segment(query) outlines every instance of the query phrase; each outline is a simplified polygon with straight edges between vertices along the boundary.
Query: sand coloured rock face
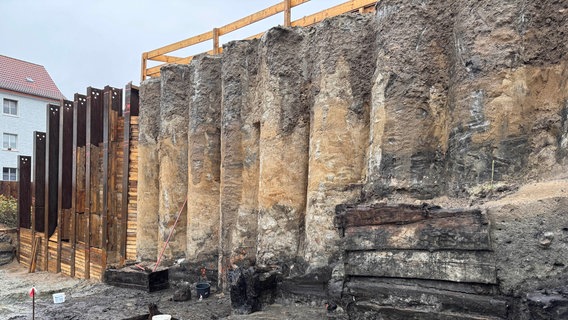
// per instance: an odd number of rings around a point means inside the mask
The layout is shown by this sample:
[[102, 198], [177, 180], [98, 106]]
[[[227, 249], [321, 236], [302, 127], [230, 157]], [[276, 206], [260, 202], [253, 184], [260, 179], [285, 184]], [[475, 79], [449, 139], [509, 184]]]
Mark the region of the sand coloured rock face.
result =
[[[489, 303], [485, 296], [494, 294], [518, 297], [544, 284], [552, 286], [565, 272], [565, 264], [546, 252], [537, 254], [537, 248], [554, 247], [561, 251], [558, 240], [564, 229], [541, 227], [527, 213], [541, 208], [544, 221], [561, 219], [563, 195], [540, 206], [537, 199], [526, 208], [501, 202], [485, 208], [491, 249], [463, 249], [490, 253], [475, 254], [410, 252], [408, 256], [382, 253], [345, 255], [345, 242], [335, 222], [336, 206], [345, 204], [406, 203], [418, 204], [423, 201], [444, 204], [447, 209], [463, 210], [478, 203], [477, 197], [515, 191], [517, 187], [530, 182], [565, 178], [568, 141], [568, 69], [566, 32], [568, 8], [560, 1], [529, 2], [520, 0], [509, 2], [479, 1], [456, 2], [387, 0], [378, 3], [376, 16], [346, 15], [330, 19], [310, 28], [274, 28], [258, 40], [232, 42], [224, 46], [222, 56], [197, 58], [188, 66], [169, 67], [162, 70], [161, 125], [159, 138], [160, 238], [164, 236], [173, 211], [186, 194], [195, 197], [185, 218], [188, 231], [179, 230], [168, 254], [171, 258], [184, 256], [197, 263], [217, 260], [221, 282], [228, 269], [258, 264], [280, 267], [284, 276], [297, 275], [325, 292], [334, 269], [336, 281], [343, 280], [345, 257], [365, 266], [372, 259], [389, 262], [375, 272], [401, 278], [406, 270], [395, 266], [410, 258], [426, 284], [437, 286], [439, 281], [452, 282], [442, 290], [466, 290], [472, 302]], [[483, 290], [455, 284], [464, 281], [459, 267], [448, 273], [431, 271], [434, 265], [477, 265]], [[539, 257], [517, 271], [519, 275], [503, 271], [522, 254]], [[425, 235], [457, 236], [464, 228], [454, 234], [434, 224]], [[393, 296], [408, 291], [404, 284], [397, 283]], [[513, 317], [499, 301], [498, 312], [504, 317]], [[483, 270], [496, 270], [495, 277], [484, 278]], [[537, 241], [523, 246], [521, 239], [537, 237]], [[412, 238], [411, 229], [394, 232]], [[372, 284], [373, 288], [384, 288], [384, 279]], [[512, 228], [520, 233], [507, 243]], [[396, 243], [416, 244], [413, 240], [403, 239]], [[533, 279], [519, 280], [533, 272]], [[543, 266], [537, 266], [535, 260], [543, 260]], [[453, 294], [440, 294], [450, 300]]]

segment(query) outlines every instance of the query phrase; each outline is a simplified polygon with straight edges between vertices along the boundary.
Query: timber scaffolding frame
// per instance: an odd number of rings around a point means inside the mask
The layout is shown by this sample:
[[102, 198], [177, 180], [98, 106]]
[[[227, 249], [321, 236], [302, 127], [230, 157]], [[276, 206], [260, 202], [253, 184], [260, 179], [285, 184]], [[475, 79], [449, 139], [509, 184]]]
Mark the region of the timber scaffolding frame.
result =
[[[123, 90], [107, 86], [102, 90], [89, 87], [86, 95], [75, 94], [74, 101], [62, 100], [59, 106], [51, 104], [47, 105], [47, 119], [46, 132], [34, 132], [33, 169], [31, 156], [19, 156], [18, 234], [19, 238], [18, 257], [20, 262], [32, 272], [36, 269], [87, 279], [100, 279], [108, 266], [120, 266], [136, 258], [136, 219], [138, 120], [139, 101], [138, 88], [129, 84], [125, 88], [125, 107], [121, 106]], [[35, 178], [31, 183], [32, 170]]]
[[[213, 46], [212, 50], [205, 52], [209, 54], [219, 54], [223, 51], [219, 44], [219, 38], [232, 32], [282, 12], [284, 13], [284, 18], [283, 25], [287, 27], [294, 27], [299, 26], [303, 27], [312, 25], [321, 21], [327, 18], [350, 12], [354, 12], [365, 13], [374, 12], [377, 0], [351, 0], [311, 15], [292, 21], [291, 16], [291, 9], [310, 1], [311, 0], [283, 0], [281, 2], [221, 27], [214, 28], [210, 31], [143, 53], [141, 61], [141, 82], [148, 77], [160, 77], [160, 67], [170, 63], [179, 64], [188, 64], [194, 56], [184, 57], [171, 56], [166, 54], [186, 48], [207, 41], [212, 40]], [[148, 67], [148, 61], [156, 61], [165, 63], [152, 67]], [[245, 40], [260, 38], [264, 32], [246, 38]]]

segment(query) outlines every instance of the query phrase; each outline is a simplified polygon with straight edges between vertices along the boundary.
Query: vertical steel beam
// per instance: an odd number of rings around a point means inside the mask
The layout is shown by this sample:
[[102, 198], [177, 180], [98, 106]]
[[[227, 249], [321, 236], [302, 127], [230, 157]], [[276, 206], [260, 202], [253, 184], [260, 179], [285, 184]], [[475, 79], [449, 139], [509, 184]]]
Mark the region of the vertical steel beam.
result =
[[34, 161], [33, 160], [34, 167], [33, 180], [34, 178], [33, 189], [33, 195], [34, 193], [33, 202], [32, 227], [32, 244], [34, 243], [35, 233], [44, 231], [45, 198], [45, 175], [46, 167], [45, 169], [46, 139], [46, 133], [42, 132], [34, 131], [34, 145], [33, 149]]
[[18, 213], [18, 222], [17, 226], [19, 231], [19, 228], [26, 228], [26, 229], [31, 227], [31, 216], [30, 212], [31, 206], [31, 157], [27, 156], [19, 156], [18, 167]]
[[58, 172], [59, 168], [58, 164], [59, 146], [59, 132], [60, 106], [49, 104], [47, 106], [46, 145], [46, 160], [45, 183], [45, 208], [44, 235], [45, 239], [44, 243], [44, 270], [48, 272], [49, 248], [49, 237], [56, 231], [58, 211], [57, 213], [58, 187]]
[[[101, 225], [102, 229], [102, 264], [105, 268], [108, 255], [109, 247], [114, 248], [116, 245], [116, 234], [115, 230], [110, 230], [109, 223], [111, 228], [116, 228], [115, 214], [116, 208], [115, 194], [117, 193], [115, 179], [116, 181], [116, 162], [117, 156], [114, 152], [117, 139], [118, 123], [118, 118], [122, 113], [122, 90], [106, 86], [104, 90], [103, 117], [103, 160], [102, 181], [103, 185], [102, 208], [102, 221]], [[109, 236], [114, 234], [114, 238]]]
[[18, 261], [21, 261], [21, 249], [20, 228], [30, 229], [31, 225], [31, 157], [27, 156], [19, 156], [18, 167], [18, 198], [17, 209], [18, 213], [17, 218], [17, 241], [18, 245], [17, 252]]
[[[72, 168], [71, 209], [71, 223], [70, 232], [71, 256], [71, 268], [70, 273], [73, 278], [75, 275], [77, 232], [77, 222], [79, 214], [84, 215], [84, 210], [78, 212], [79, 207], [85, 208], [84, 197], [78, 198], [78, 186], [84, 186], [84, 175], [82, 181], [78, 181], [78, 166], [84, 167], [84, 157], [82, 157], [82, 163], [78, 164], [78, 154], [79, 148], [84, 148], [86, 140], [85, 136], [86, 132], [86, 96], [78, 94], [74, 94], [73, 111], [73, 123]], [[79, 206], [79, 201], [83, 202]]]
[[69, 234], [70, 218], [68, 213], [71, 206], [72, 190], [72, 168], [73, 154], [72, 150], [73, 130], [73, 101], [61, 100], [61, 109], [59, 113], [59, 135], [58, 170], [58, 193], [57, 210], [58, 214], [57, 223], [57, 272], [61, 272], [61, 265], [62, 239], [69, 240]]

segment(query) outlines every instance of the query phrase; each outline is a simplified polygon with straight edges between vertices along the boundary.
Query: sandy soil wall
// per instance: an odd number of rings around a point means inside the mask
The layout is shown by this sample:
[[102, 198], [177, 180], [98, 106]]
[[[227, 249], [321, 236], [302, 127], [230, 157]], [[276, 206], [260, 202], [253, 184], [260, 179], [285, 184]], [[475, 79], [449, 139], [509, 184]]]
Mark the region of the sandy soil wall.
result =
[[[336, 205], [351, 204], [440, 202], [450, 209], [477, 206], [480, 197], [501, 195], [530, 182], [566, 178], [568, 135], [568, 35], [560, 30], [568, 29], [567, 6], [562, 1], [420, 1], [389, 0], [378, 3], [376, 15], [346, 15], [329, 19], [311, 28], [272, 28], [261, 39], [227, 43], [219, 57], [198, 57], [187, 66], [171, 66], [162, 68], [160, 106], [160, 133], [153, 144], [146, 138], [148, 173], [142, 184], [154, 184], [150, 154], [155, 147], [159, 161], [159, 220], [158, 245], [162, 242], [185, 195], [192, 199], [167, 254], [171, 258], [184, 256], [194, 263], [216, 264], [222, 276], [231, 267], [261, 264], [281, 266], [284, 274], [303, 274], [322, 267], [342, 273], [344, 243], [335, 223]], [[491, 231], [499, 239], [504, 237], [498, 228], [516, 216], [493, 206], [488, 209]], [[509, 275], [497, 272], [503, 294], [517, 295], [524, 290], [532, 290], [535, 285], [519, 285]], [[567, 270], [563, 261], [552, 265], [536, 282]], [[535, 221], [528, 219], [514, 230], [522, 230], [520, 237], [529, 237]], [[151, 244], [153, 237], [139, 242], [141, 256], [149, 256]], [[497, 266], [506, 267], [497, 251], [506, 250], [507, 243], [496, 239]], [[542, 209], [550, 216], [560, 215], [561, 205], [547, 205]], [[143, 100], [142, 111], [156, 105], [151, 99]], [[155, 124], [141, 123], [141, 130], [155, 130]], [[152, 186], [138, 186], [153, 196]], [[142, 84], [150, 90], [153, 81]]]

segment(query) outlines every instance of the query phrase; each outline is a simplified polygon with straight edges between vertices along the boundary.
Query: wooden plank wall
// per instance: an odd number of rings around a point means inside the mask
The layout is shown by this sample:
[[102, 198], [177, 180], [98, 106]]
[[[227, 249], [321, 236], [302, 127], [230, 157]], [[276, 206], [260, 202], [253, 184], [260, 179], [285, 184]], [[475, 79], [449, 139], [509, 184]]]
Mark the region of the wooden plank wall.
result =
[[139, 89], [129, 83], [126, 88], [125, 107], [124, 119], [125, 127], [130, 130], [124, 130], [124, 157], [129, 160], [125, 162], [123, 172], [129, 172], [123, 179], [123, 190], [127, 190], [123, 195], [123, 202], [129, 204], [123, 207], [123, 221], [126, 221], [126, 227], [123, 228], [122, 241], [126, 244], [122, 251], [122, 257], [126, 260], [136, 260], [137, 198], [138, 155], [138, 146], [139, 128], [138, 124], [139, 108]]
[[127, 105], [123, 115], [122, 90], [108, 86], [103, 90], [89, 87], [86, 95], [75, 94], [74, 101], [62, 100], [60, 106], [47, 105], [48, 120], [46, 133], [34, 132], [34, 169], [35, 183], [31, 183], [31, 157], [20, 157], [19, 211], [19, 259], [23, 265], [29, 267], [31, 263], [34, 238], [39, 237], [36, 271], [47, 270], [78, 278], [101, 279], [107, 266], [123, 265], [136, 257], [135, 242], [137, 159], [137, 146], [138, 132], [137, 124], [138, 108], [138, 89], [130, 84], [127, 87]]

